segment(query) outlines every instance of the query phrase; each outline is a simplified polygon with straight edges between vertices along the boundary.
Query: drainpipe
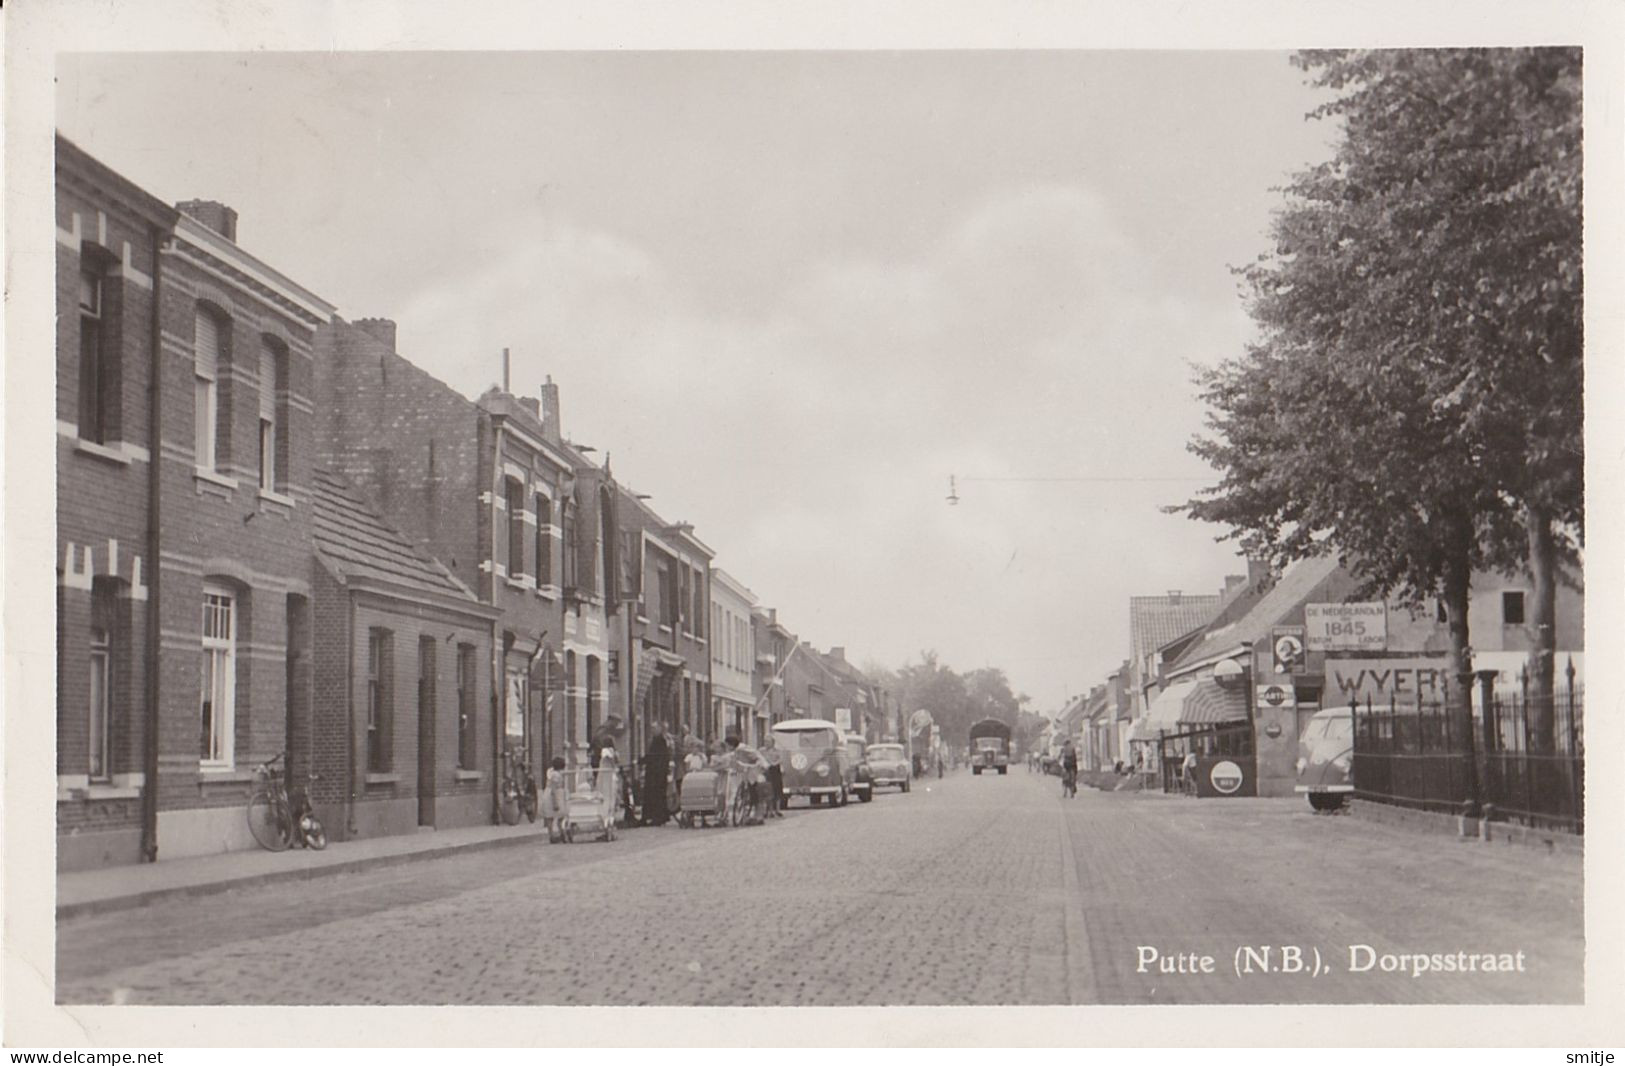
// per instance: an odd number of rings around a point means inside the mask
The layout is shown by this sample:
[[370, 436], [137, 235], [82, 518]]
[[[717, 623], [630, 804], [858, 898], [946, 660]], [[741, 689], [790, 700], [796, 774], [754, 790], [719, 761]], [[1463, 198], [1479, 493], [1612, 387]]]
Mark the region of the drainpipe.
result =
[[145, 725], [143, 739], [143, 784], [141, 806], [141, 861], [156, 862], [158, 855], [158, 821], [160, 685], [160, 570], [161, 528], [160, 515], [162, 448], [162, 378], [163, 360], [161, 326], [161, 231], [156, 224], [148, 225], [152, 249], [152, 306], [150, 329], [151, 359], [149, 390], [149, 440], [147, 557], [148, 561], [147, 590], [148, 599], [145, 659]]
[[[501, 637], [501, 623], [499, 618], [492, 621], [492, 702], [493, 752], [491, 797], [492, 801], [491, 825], [501, 824], [501, 783], [503, 730], [502, 709], [506, 693], [502, 665], [505, 651]], [[488, 575], [491, 607], [496, 607], [498, 585], [495, 572], [499, 531], [495, 516], [495, 503], [501, 490], [503, 425], [493, 417], [492, 481], [488, 484], [492, 495], [488, 511], [491, 527]], [[509, 354], [506, 347], [503, 351], [504, 387], [506, 392]]]
[[345, 638], [346, 647], [350, 650], [346, 656], [347, 727], [346, 734], [347, 768], [347, 794], [346, 833], [347, 839], [354, 839], [357, 832], [357, 812], [360, 777], [357, 765], [358, 757], [355, 688], [355, 592], [346, 587], [347, 619]]

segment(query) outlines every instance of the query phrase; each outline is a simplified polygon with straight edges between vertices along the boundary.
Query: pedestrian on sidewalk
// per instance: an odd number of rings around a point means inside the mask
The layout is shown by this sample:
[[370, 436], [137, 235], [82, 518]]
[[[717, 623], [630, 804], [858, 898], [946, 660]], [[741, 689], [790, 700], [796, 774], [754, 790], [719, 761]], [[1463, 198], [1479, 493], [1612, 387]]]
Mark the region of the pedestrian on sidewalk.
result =
[[560, 820], [564, 815], [567, 802], [566, 763], [563, 757], [555, 756], [551, 761], [545, 783], [545, 788], [542, 800], [544, 824], [547, 828], [550, 842], [558, 842], [559, 838]]
[[669, 742], [666, 736], [664, 723], [654, 722], [646, 753], [643, 789], [643, 825], [656, 826], [664, 825], [669, 819], [667, 793], [671, 754]]
[[782, 818], [783, 785], [782, 766], [783, 753], [777, 746], [776, 739], [770, 731], [763, 741], [761, 754], [767, 762], [766, 777], [768, 794], [767, 799], [768, 817]]

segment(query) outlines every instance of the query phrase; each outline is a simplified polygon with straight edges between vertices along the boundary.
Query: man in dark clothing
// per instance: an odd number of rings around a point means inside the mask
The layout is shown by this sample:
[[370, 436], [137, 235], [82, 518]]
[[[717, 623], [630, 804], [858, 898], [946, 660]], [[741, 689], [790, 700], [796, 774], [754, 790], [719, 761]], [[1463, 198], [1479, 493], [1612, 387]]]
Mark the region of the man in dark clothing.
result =
[[667, 801], [667, 790], [670, 767], [670, 748], [664, 732], [664, 724], [656, 722], [653, 726], [645, 760], [643, 788], [643, 825], [656, 826], [665, 824], [669, 817]]

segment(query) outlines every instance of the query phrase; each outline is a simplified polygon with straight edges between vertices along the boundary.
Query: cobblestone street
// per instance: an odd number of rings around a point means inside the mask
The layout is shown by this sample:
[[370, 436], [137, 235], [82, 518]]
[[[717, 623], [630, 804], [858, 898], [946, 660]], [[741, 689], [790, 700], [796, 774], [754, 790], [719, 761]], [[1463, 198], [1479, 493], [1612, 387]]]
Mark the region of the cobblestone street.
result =
[[[1240, 1002], [1529, 1003], [1579, 1002], [1584, 991], [1581, 858], [1471, 843], [1347, 817], [1317, 817], [1296, 801], [1209, 801], [1089, 791], [1063, 802], [1057, 780], [1014, 767], [1008, 777], [956, 774], [840, 810], [794, 808], [788, 820], [744, 829], [634, 830], [613, 843], [514, 847], [70, 919], [58, 926], [58, 998], [63, 1003], [206, 1004], [624, 1004], [707, 1005], [1171, 1003]], [[1382, 954], [1524, 954], [1524, 972], [1474, 973], [1349, 972], [1351, 944]], [[1180, 964], [1210, 955], [1214, 973], [1166, 973], [1142, 963], [1151, 948]], [[1268, 948], [1277, 973], [1236, 974], [1237, 951]], [[1280, 967], [1284, 948], [1301, 948], [1308, 969]]]

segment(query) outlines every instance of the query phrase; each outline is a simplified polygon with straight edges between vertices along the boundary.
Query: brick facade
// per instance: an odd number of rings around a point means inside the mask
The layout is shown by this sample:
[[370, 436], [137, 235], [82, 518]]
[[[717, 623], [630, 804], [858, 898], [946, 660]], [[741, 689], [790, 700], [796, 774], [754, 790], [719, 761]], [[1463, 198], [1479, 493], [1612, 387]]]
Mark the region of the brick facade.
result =
[[[137, 861], [142, 857], [144, 790], [153, 782], [157, 821], [146, 857], [170, 857], [251, 846], [242, 809], [253, 764], [283, 750], [310, 730], [310, 542], [308, 507], [313, 331], [332, 309], [203, 224], [161, 203], [59, 137], [57, 142], [58, 318], [58, 683], [59, 865], [68, 868]], [[204, 588], [215, 591], [223, 630], [220, 713], [207, 759], [203, 753]], [[197, 455], [201, 380], [211, 381], [213, 454]], [[215, 325], [211, 360], [200, 359], [200, 311]], [[148, 759], [146, 725], [157, 721], [157, 759]], [[88, 709], [106, 692], [106, 731]], [[163, 530], [158, 560], [150, 558], [153, 524]], [[156, 435], [150, 414], [155, 399], [162, 413]]]

